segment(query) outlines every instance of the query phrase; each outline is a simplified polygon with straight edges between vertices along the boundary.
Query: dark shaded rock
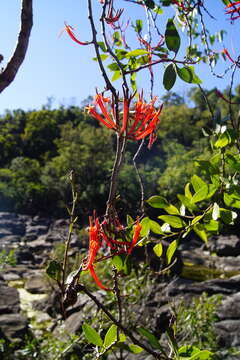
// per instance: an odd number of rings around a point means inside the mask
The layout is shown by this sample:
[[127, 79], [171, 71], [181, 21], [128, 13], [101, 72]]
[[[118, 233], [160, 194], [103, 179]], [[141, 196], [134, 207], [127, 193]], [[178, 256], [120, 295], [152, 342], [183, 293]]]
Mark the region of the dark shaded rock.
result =
[[18, 314], [7, 314], [5, 315], [0, 315], [0, 327], [1, 331], [6, 339], [12, 342], [16, 342], [23, 341], [28, 332], [28, 326], [27, 319], [24, 317]]
[[230, 235], [226, 236], [220, 236], [216, 238], [215, 237], [211, 239], [210, 243], [210, 247], [211, 251], [213, 251], [219, 256], [236, 256], [240, 255], [240, 238], [235, 235]]
[[64, 323], [64, 330], [68, 333], [74, 334], [80, 331], [81, 329], [81, 327], [84, 321], [84, 313], [81, 311], [71, 314]]
[[46, 293], [48, 290], [49, 292], [49, 286], [46, 280], [41, 274], [39, 275], [34, 275], [28, 278], [25, 284], [25, 289], [31, 293], [35, 294], [39, 294]]
[[225, 298], [222, 302], [218, 309], [218, 311], [217, 313], [220, 320], [227, 319], [240, 319], [240, 292], [237, 293], [232, 295]]
[[61, 299], [60, 292], [57, 290], [53, 290], [46, 298], [39, 300], [33, 302], [32, 306], [34, 310], [38, 310], [42, 311], [46, 313], [53, 318], [55, 318], [60, 314], [62, 313], [61, 306]]
[[20, 302], [19, 295], [17, 289], [6, 286], [1, 284], [0, 287], [0, 314], [3, 314], [16, 313], [20, 311]]
[[32, 253], [29, 249], [25, 248], [21, 248], [17, 250], [16, 251], [15, 253], [17, 264], [28, 263], [30, 263], [29, 262], [33, 264], [35, 261], [34, 257]]
[[215, 326], [215, 332], [220, 346], [223, 347], [227, 348], [240, 346], [240, 321], [239, 319], [237, 320], [224, 320], [216, 323]]
[[41, 235], [35, 240], [31, 241], [28, 245], [29, 249], [31, 249], [32, 252], [37, 253], [41, 253], [47, 250], [47, 251], [52, 249], [52, 244], [50, 242], [46, 241], [46, 235]]
[[183, 295], [181, 296], [189, 295], [193, 296], [202, 294], [204, 292], [209, 295], [220, 294], [228, 295], [236, 293], [240, 291], [240, 276], [236, 276], [229, 279], [215, 279], [202, 282], [195, 283], [190, 280], [182, 279], [179, 278], [169, 284], [166, 288], [164, 292], [166, 295], [171, 297], [174, 296]]
[[31, 241], [35, 240], [40, 236], [47, 233], [48, 229], [48, 226], [46, 225], [28, 225], [26, 226], [25, 241]]

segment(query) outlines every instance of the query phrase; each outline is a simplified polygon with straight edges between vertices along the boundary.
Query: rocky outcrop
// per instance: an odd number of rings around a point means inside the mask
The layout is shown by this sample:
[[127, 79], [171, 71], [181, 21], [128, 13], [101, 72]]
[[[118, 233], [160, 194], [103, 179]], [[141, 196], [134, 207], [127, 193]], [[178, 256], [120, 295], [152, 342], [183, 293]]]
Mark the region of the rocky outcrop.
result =
[[[159, 257], [150, 257], [149, 263], [154, 272], [159, 273], [156, 277], [156, 281], [146, 291], [146, 295], [141, 304], [133, 306], [131, 310], [140, 320], [144, 322], [158, 333], [164, 330], [172, 319], [172, 315], [170, 303], [184, 300], [188, 304], [194, 296], [198, 296], [204, 293], [209, 295], [222, 294], [223, 300], [218, 312], [218, 320], [215, 325], [216, 336], [221, 347], [227, 349], [234, 346], [240, 348], [240, 239], [235, 236], [223, 236], [211, 239], [208, 247], [204, 246], [199, 247], [184, 245], [181, 250], [181, 257], [177, 256], [177, 270], [170, 279], [161, 274], [161, 266], [159, 266]], [[21, 313], [18, 290], [7, 285], [7, 281], [25, 279], [25, 289], [33, 294], [48, 293], [48, 298], [33, 302], [33, 307], [46, 313], [53, 319], [57, 319], [61, 311], [58, 291], [54, 288], [49, 286], [43, 271], [49, 258], [50, 253], [57, 243], [62, 243], [67, 238], [69, 220], [61, 219], [52, 221], [37, 216], [33, 218], [28, 216], [6, 213], [0, 213], [0, 249], [15, 249], [17, 266], [9, 266], [0, 274], [0, 332], [2, 336], [10, 341], [18, 341], [24, 337], [28, 330], [27, 320]], [[64, 326], [65, 330], [70, 333], [77, 333], [81, 328], [82, 322], [96, 313], [96, 307], [85, 294], [80, 294], [75, 304], [66, 309], [66, 320]], [[71, 244], [71, 253], [78, 252], [81, 247], [88, 245], [81, 242], [78, 236], [74, 233]], [[133, 252], [134, 261], [137, 265], [144, 260], [142, 248]], [[179, 275], [183, 263], [188, 264], [188, 275], [185, 268], [180, 277]], [[100, 298], [104, 295], [100, 290], [96, 295]], [[58, 335], [58, 326], [54, 331]]]

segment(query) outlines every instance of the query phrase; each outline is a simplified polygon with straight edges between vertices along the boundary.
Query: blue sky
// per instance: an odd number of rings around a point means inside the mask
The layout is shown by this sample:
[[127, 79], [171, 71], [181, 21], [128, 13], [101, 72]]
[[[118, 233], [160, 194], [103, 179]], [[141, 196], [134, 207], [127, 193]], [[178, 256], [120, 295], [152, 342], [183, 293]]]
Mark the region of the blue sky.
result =
[[[59, 34], [66, 21], [74, 27], [77, 36], [84, 40], [91, 40], [89, 24], [87, 19], [86, 0], [43, 0], [34, 2], [34, 24], [30, 40], [30, 44], [25, 60], [12, 84], [0, 94], [0, 115], [7, 109], [13, 110], [19, 108], [26, 110], [33, 109], [38, 109], [47, 102], [47, 97], [54, 97], [53, 107], [61, 105], [80, 105], [82, 100], [95, 93], [95, 88], [102, 89], [103, 81], [98, 70], [97, 63], [91, 60], [94, 56], [92, 46], [79, 46], [71, 41], [65, 32], [59, 39]], [[1, 5], [0, 23], [1, 45], [0, 53], [4, 55], [4, 61], [1, 65], [5, 65], [15, 46], [19, 26], [20, 8], [20, 0], [3, 1]], [[229, 34], [221, 47], [227, 46], [233, 57], [236, 57], [240, 48], [239, 40], [240, 20], [232, 26], [224, 14], [224, 7], [221, 0], [205, 0], [205, 4], [209, 6], [211, 13], [217, 17], [218, 21], [210, 20], [209, 25], [211, 30], [216, 31], [220, 29], [226, 29]], [[210, 88], [216, 86], [222, 90], [229, 82], [229, 78], [219, 79], [212, 77], [207, 66], [196, 66], [196, 72], [203, 81], [205, 87]], [[122, 19], [135, 19], [144, 14], [142, 7], [124, 2], [126, 8]], [[162, 96], [165, 92], [162, 85], [162, 79], [163, 67], [159, 67], [156, 78], [156, 85], [154, 91], [158, 96]], [[173, 90], [184, 96], [190, 88], [189, 85], [179, 80]], [[148, 78], [148, 72], [140, 77], [139, 86], [144, 87]], [[221, 61], [219, 70], [222, 71], [227, 64]], [[97, 0], [93, 0], [96, 13], [99, 5]], [[119, 0], [120, 7], [123, 0]]]

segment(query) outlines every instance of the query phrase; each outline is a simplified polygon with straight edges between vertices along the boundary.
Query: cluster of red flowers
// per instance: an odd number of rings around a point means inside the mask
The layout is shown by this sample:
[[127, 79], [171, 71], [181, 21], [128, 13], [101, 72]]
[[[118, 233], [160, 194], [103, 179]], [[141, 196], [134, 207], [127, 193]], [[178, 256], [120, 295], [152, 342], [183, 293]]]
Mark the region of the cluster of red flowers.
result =
[[[94, 215], [94, 220], [89, 216], [89, 250], [87, 260], [83, 261], [82, 268], [83, 271], [89, 270], [94, 280], [99, 287], [104, 290], [110, 290], [103, 285], [97, 275], [94, 269], [94, 263], [99, 250], [101, 247], [103, 239], [107, 246], [113, 251], [112, 255], [115, 255], [125, 253], [129, 255], [132, 253], [133, 248], [136, 244], [139, 238], [142, 227], [138, 218], [134, 228], [133, 237], [131, 242], [127, 241], [112, 239], [105, 230], [105, 227], [107, 224], [105, 220], [101, 225], [95, 214]], [[120, 223], [118, 219], [115, 222], [114, 226], [116, 226], [116, 233], [124, 231], [124, 227]]]
[[[149, 134], [149, 142], [148, 147], [150, 148], [156, 139], [156, 127], [160, 120], [159, 117], [162, 109], [162, 105], [158, 110], [155, 109], [154, 104], [157, 98], [155, 96], [150, 103], [143, 102], [143, 94], [140, 95], [138, 100], [135, 104], [134, 115], [132, 120], [129, 110], [132, 97], [128, 98], [124, 95], [123, 104], [123, 109], [122, 126], [119, 128], [116, 123], [114, 104], [107, 98], [100, 94], [97, 94], [95, 98], [95, 105], [87, 107], [88, 112], [107, 127], [125, 136], [129, 139], [134, 140], [140, 140], [147, 137]], [[104, 119], [97, 111], [97, 107], [99, 107], [104, 117]], [[110, 102], [111, 104], [111, 112], [110, 114], [109, 107]]]
[[238, 19], [239, 17], [240, 19], [240, 1], [235, 1], [235, 2], [228, 4], [225, 9], [226, 9], [226, 14], [230, 15], [230, 20], [233, 21]]
[[239, 60], [235, 61], [231, 56], [229, 52], [225, 47], [222, 52], [223, 52], [230, 61], [234, 64], [236, 64], [237, 67], [240, 67]]

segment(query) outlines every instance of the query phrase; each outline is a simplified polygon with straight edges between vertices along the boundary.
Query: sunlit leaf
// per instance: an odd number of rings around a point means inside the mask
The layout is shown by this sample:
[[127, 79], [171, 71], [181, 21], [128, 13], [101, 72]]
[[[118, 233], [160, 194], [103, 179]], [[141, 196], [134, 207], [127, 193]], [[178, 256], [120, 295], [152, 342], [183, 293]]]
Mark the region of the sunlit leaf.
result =
[[104, 347], [106, 348], [110, 346], [115, 342], [116, 342], [117, 338], [117, 326], [113, 324], [108, 330], [104, 338], [103, 348]]
[[103, 344], [103, 342], [100, 336], [94, 328], [93, 328], [89, 325], [85, 323], [82, 326], [83, 331], [85, 336], [89, 343], [91, 343], [98, 346], [102, 346]]
[[180, 218], [180, 217], [169, 215], [162, 215], [158, 217], [160, 219], [167, 223], [171, 226], [175, 228], [181, 228], [185, 226], [186, 226], [186, 224], [183, 219]]
[[172, 258], [174, 254], [177, 249], [178, 245], [178, 240], [174, 240], [168, 247], [166, 253], [167, 264], [169, 265], [171, 262]]
[[158, 257], [162, 257], [161, 256], [163, 252], [163, 247], [161, 242], [157, 244], [153, 247], [154, 254], [155, 253]]
[[192, 66], [184, 66], [186, 67], [181, 67], [183, 68], [176, 67], [178, 76], [184, 81], [188, 83], [199, 84], [203, 83], [202, 82], [199, 77], [195, 74], [194, 67]]

